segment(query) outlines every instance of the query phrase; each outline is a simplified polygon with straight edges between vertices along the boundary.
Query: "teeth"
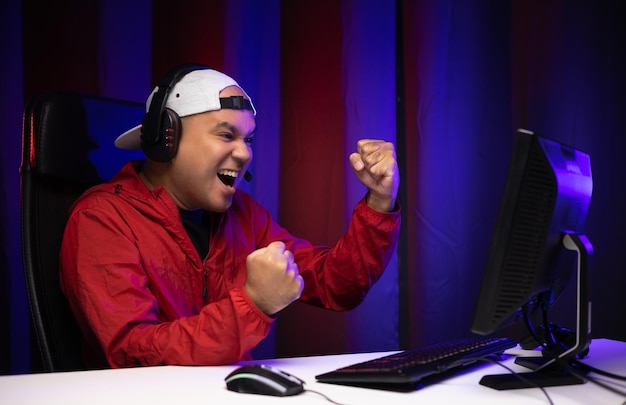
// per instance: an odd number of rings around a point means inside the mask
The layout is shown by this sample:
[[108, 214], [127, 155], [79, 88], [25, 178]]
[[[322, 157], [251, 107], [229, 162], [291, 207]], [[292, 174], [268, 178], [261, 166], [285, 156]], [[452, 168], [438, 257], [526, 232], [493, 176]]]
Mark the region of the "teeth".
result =
[[238, 172], [236, 171], [222, 169], [218, 171], [218, 178], [226, 185], [230, 187], [233, 187], [236, 178], [238, 174]]
[[238, 172], [237, 172], [233, 170], [228, 170], [222, 169], [218, 171], [219, 174], [233, 177], [237, 177]]

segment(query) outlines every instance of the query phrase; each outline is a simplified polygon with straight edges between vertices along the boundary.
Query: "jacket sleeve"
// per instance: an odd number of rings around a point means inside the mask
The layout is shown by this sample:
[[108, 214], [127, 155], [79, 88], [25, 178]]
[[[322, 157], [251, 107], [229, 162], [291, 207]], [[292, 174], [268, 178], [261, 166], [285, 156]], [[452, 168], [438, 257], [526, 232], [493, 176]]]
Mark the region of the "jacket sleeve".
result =
[[[67, 225], [61, 251], [61, 285], [85, 337], [87, 345], [97, 352], [101, 348], [102, 352], [96, 355], [113, 367], [143, 366], [168, 364], [191, 365], [210, 365], [227, 364], [239, 361], [268, 334], [272, 319], [261, 312], [249, 299], [242, 288], [234, 288], [224, 297], [203, 307], [201, 299], [196, 300], [183, 293], [173, 297], [167, 289], [160, 289], [158, 282], [146, 272], [137, 246], [148, 236], [139, 234], [139, 230], [122, 221], [108, 210], [92, 207], [74, 212]], [[149, 229], [144, 232], [155, 232]]]
[[294, 255], [305, 284], [300, 300], [316, 306], [339, 311], [352, 309], [361, 303], [372, 286], [382, 275], [395, 251], [400, 228], [400, 210], [398, 205], [393, 212], [382, 213], [370, 208], [363, 197], [355, 207], [347, 231], [333, 247], [315, 246], [305, 240], [294, 237], [285, 231], [275, 233], [270, 239], [283, 240]]

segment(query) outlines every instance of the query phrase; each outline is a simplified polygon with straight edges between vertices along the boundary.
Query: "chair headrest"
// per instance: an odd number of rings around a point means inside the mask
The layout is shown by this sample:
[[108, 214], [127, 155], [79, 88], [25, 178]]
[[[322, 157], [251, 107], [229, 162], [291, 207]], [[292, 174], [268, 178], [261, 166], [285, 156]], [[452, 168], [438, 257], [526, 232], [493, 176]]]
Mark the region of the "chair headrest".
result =
[[33, 97], [26, 106], [24, 118], [24, 130], [28, 137], [30, 144], [25, 152], [22, 170], [31, 170], [43, 176], [58, 178], [80, 184], [95, 184], [109, 179], [128, 160], [144, 157], [134, 150], [134, 154], [114, 148], [113, 143], [118, 134], [140, 122], [145, 112], [143, 104], [109, 98], [69, 92], [49, 92]]

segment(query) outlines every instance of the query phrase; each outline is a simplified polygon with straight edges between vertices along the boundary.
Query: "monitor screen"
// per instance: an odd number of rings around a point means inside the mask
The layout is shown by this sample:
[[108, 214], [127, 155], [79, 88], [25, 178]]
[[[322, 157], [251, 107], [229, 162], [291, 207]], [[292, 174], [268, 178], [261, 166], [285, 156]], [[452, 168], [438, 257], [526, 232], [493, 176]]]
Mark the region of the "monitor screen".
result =
[[[537, 311], [545, 315], [580, 266], [580, 254], [587, 255], [593, 249], [582, 233], [592, 193], [592, 178], [589, 154], [525, 130], [518, 130], [516, 139], [497, 216], [471, 326], [471, 332], [482, 335], [492, 334], [523, 318], [528, 322], [531, 312]], [[585, 350], [589, 343], [587, 336], [582, 336], [578, 350]], [[588, 322], [588, 308], [584, 308], [582, 322]], [[577, 325], [577, 331], [588, 331], [588, 325]], [[578, 244], [579, 249], [570, 245], [572, 236]], [[587, 301], [586, 288], [582, 286], [583, 300]], [[582, 250], [578, 255], [571, 250]]]

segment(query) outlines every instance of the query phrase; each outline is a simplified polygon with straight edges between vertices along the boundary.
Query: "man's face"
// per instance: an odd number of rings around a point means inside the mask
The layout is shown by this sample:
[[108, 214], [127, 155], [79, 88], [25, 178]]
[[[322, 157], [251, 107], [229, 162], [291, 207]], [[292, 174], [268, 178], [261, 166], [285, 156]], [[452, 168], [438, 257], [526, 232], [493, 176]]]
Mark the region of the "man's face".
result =
[[[182, 118], [182, 132], [177, 153], [170, 163], [167, 189], [179, 206], [185, 209], [201, 208], [214, 212], [224, 212], [230, 207], [236, 188], [240, 183], [252, 159], [252, 150], [251, 145], [256, 127], [255, 120], [252, 112], [248, 110], [223, 109], [221, 110], [201, 113]], [[219, 97], [238, 96], [245, 96], [239, 87], [232, 86], [222, 90]]]

